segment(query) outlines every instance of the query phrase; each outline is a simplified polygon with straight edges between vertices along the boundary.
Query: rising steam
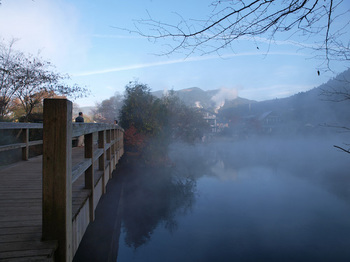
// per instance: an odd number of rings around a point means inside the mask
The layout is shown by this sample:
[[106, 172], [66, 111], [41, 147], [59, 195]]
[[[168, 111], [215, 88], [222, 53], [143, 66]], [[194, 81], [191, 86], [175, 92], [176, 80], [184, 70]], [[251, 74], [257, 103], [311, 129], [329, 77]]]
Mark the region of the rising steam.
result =
[[215, 109], [216, 113], [222, 106], [224, 106], [226, 100], [228, 101], [236, 99], [238, 95], [238, 93], [237, 89], [232, 88], [232, 89], [225, 88], [221, 88], [218, 93], [211, 98], [215, 103]]

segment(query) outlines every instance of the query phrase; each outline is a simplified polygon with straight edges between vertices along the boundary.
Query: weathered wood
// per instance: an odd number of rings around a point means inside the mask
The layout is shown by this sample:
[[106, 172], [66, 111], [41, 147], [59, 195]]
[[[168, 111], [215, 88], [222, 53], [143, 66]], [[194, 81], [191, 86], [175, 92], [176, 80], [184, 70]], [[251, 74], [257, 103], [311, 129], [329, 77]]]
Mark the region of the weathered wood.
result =
[[[0, 217], [4, 217], [0, 221], [0, 242], [7, 243], [16, 241], [21, 242], [27, 241], [33, 235], [32, 241], [40, 242], [41, 236], [41, 212], [36, 209], [37, 214], [33, 215], [26, 214], [31, 206], [38, 207], [41, 203], [41, 157], [31, 159], [27, 162], [21, 162], [16, 166], [10, 168], [6, 168], [6, 174], [10, 175], [11, 179], [9, 182], [14, 184], [20, 181], [25, 181], [25, 183], [20, 183], [20, 187], [14, 187], [7, 191], [2, 195], [4, 188], [2, 183], [8, 179], [1, 179], [8, 176], [0, 171], [0, 208], [1, 210]], [[73, 234], [82, 235], [86, 226], [85, 215], [77, 216], [81, 212], [86, 212], [86, 209], [82, 210], [85, 202], [89, 207], [88, 199], [90, 195], [90, 190], [84, 189], [84, 177], [82, 176], [76, 180], [72, 187], [72, 221], [79, 220], [75, 222], [77, 232]], [[84, 155], [81, 154], [84, 148], [74, 148], [74, 158], [71, 162], [79, 163], [84, 160]], [[37, 252], [32, 251], [31, 256], [22, 260], [16, 256], [13, 261], [32, 261], [32, 259], [40, 257]], [[16, 206], [20, 210], [24, 212], [14, 214], [15, 208], [9, 213], [3, 206], [4, 202], [8, 206]], [[99, 172], [95, 170], [94, 183], [95, 187], [102, 185], [97, 183], [101, 178], [103, 171]], [[35, 193], [30, 192], [33, 182], [36, 186]], [[22, 170], [34, 170], [30, 173], [23, 175]], [[79, 244], [80, 239], [77, 235], [75, 246]], [[18, 166], [20, 171], [16, 172]], [[15, 256], [14, 252], [9, 253]], [[97, 200], [98, 195], [94, 196]], [[3, 259], [1, 261], [7, 261]]]
[[112, 157], [112, 144], [111, 142], [112, 134], [111, 134], [113, 130], [107, 130], [106, 133], [106, 158], [108, 162], [108, 179], [111, 179], [112, 175], [112, 169], [114, 169], [112, 165], [113, 164]]
[[[61, 244], [60, 239], [55, 237], [50, 239], [59, 242], [59, 250], [63, 246], [70, 257], [61, 259], [56, 257], [56, 261], [70, 261], [79, 244], [89, 222], [94, 220], [94, 211], [107, 183], [108, 178], [122, 153], [119, 145], [123, 135], [123, 130], [117, 126], [105, 124], [72, 124], [69, 116], [64, 120], [64, 114], [69, 112], [69, 100], [63, 107], [66, 112], [59, 106], [52, 109], [49, 114], [52, 118], [49, 122], [51, 127], [45, 130], [46, 120], [44, 124], [44, 141], [28, 141], [29, 136], [26, 130], [34, 128], [43, 128], [41, 124], [25, 124], [11, 123], [2, 129], [24, 129], [23, 143], [0, 146], [0, 151], [10, 150], [14, 148], [23, 148], [27, 150], [30, 146], [49, 142], [50, 146], [44, 146], [44, 151], [48, 155], [32, 158], [27, 161], [0, 168], [0, 261], [53, 261], [53, 255], [57, 245], [49, 246], [40, 240], [48, 233], [44, 225], [47, 200], [59, 202], [52, 206], [50, 211], [66, 212], [66, 218], [62, 224], [62, 218], [52, 217], [57, 222], [51, 222], [53, 232], [57, 232], [62, 225], [75, 230], [67, 235], [73, 245]], [[73, 133], [72, 129], [75, 129], [75, 135], [85, 134], [85, 148], [74, 148], [74, 155], [71, 146]], [[45, 191], [47, 184], [51, 187], [49, 192]], [[46, 163], [55, 166], [47, 169]], [[44, 177], [51, 171], [51, 178]], [[64, 181], [56, 181], [60, 176]], [[71, 218], [67, 220], [67, 212]], [[85, 176], [78, 175], [85, 172]], [[68, 133], [71, 127], [71, 134]], [[62, 193], [65, 187], [66, 192]], [[65, 171], [67, 175], [62, 175]], [[90, 171], [92, 175], [87, 175]]]
[[89, 199], [90, 203], [89, 209], [90, 215], [90, 221], [91, 223], [94, 219], [94, 207], [93, 209], [94, 203], [94, 158], [93, 139], [93, 135], [91, 134], [86, 134], [85, 137], [85, 158], [90, 158], [92, 161], [91, 165], [85, 172], [85, 189], [87, 189], [91, 191]]
[[19, 242], [1, 243], [0, 246], [0, 254], [4, 252], [13, 251], [26, 250], [30, 250], [47, 249], [54, 248], [57, 246], [57, 242], [55, 241], [47, 241], [41, 242], [33, 241], [29, 242], [25, 241], [26, 242]]
[[99, 148], [99, 149], [94, 150], [94, 156], [93, 160], [95, 161], [99, 160], [99, 158], [103, 155], [104, 151], [103, 148]]
[[73, 123], [73, 126], [72, 137], [76, 137], [82, 135], [99, 132], [99, 131], [103, 131], [109, 129], [114, 129], [116, 128], [121, 130], [123, 129], [113, 124], [95, 123]]
[[51, 258], [52, 259], [48, 261], [53, 261], [52, 258], [54, 254], [53, 253], [54, 248], [55, 250], [55, 245], [48, 245], [46, 249], [37, 249], [37, 247], [32, 248], [34, 249], [22, 250], [9, 251], [1, 252], [0, 255], [0, 261], [5, 261], [5, 259], [10, 259], [8, 258], [14, 259], [11, 261], [18, 261], [22, 258], [23, 259], [24, 258], [28, 259], [24, 261], [30, 261], [27, 257], [39, 256], [43, 256], [47, 258]]
[[101, 156], [99, 158], [98, 170], [103, 172], [102, 177], [102, 183], [103, 185], [102, 190], [102, 194], [106, 193], [105, 192], [105, 189], [104, 184], [105, 186], [104, 170], [105, 172], [106, 150], [105, 146], [106, 138], [106, 131], [99, 131], [98, 134], [98, 148], [103, 151], [102, 152]]
[[43, 124], [37, 123], [23, 123], [5, 122], [0, 122], [0, 129], [41, 129], [43, 128]]
[[92, 159], [85, 159], [85, 160], [74, 166], [73, 170], [72, 171], [72, 183], [74, 183], [86, 170], [90, 167], [92, 163]]
[[[113, 167], [116, 165], [115, 159], [116, 149], [115, 142], [116, 144], [116, 130], [114, 129], [112, 129], [111, 132], [111, 160], [112, 161], [111, 164]], [[111, 175], [110, 178], [111, 180]]]
[[5, 243], [18, 242], [23, 241], [21, 242], [33, 241], [33, 239], [35, 239], [37, 240], [41, 238], [41, 233], [39, 230], [38, 232], [28, 233], [23, 233], [21, 232], [17, 234], [5, 235], [0, 235], [0, 243]]
[[3, 259], [0, 261], [5, 262], [52, 262], [53, 260], [53, 258], [48, 258], [45, 254], [41, 256], [36, 255], [36, 256], [16, 258], [12, 259], [14, 258]]
[[2, 151], [6, 151], [16, 149], [23, 148], [28, 146], [39, 145], [43, 143], [42, 140], [37, 140], [35, 141], [28, 141], [28, 143], [18, 143], [7, 145], [0, 146], [0, 152]]
[[43, 144], [43, 240], [58, 240], [58, 248], [55, 254], [55, 260], [60, 261], [71, 261], [72, 259], [72, 172], [71, 146], [72, 128], [71, 120], [72, 118], [72, 103], [65, 99], [44, 99], [44, 106]]
[[25, 145], [26, 146], [22, 148], [22, 160], [28, 160], [29, 158], [29, 129], [23, 129], [24, 133], [23, 131], [23, 139], [22, 137], [23, 142]]

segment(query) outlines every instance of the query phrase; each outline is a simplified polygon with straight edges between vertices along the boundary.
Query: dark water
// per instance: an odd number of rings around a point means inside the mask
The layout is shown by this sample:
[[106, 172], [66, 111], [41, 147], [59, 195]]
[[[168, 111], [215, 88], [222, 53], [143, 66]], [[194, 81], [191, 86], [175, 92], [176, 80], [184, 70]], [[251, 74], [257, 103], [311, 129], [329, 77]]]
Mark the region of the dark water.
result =
[[221, 142], [196, 146], [174, 145], [170, 154], [174, 166], [161, 169], [157, 168], [134, 167], [124, 168], [108, 187], [110, 193], [103, 197], [100, 207], [97, 211], [95, 223], [91, 225], [74, 261], [116, 261], [120, 262], [137, 261], [350, 261], [350, 156], [333, 149], [334, 140], [330, 138], [259, 140], [247, 142]]

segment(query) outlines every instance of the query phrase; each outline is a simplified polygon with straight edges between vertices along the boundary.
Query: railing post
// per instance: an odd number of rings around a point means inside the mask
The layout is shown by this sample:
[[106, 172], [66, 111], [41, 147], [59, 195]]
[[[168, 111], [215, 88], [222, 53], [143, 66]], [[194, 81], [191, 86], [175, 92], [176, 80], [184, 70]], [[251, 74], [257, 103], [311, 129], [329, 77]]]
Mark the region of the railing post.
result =
[[94, 166], [93, 145], [93, 133], [88, 133], [90, 134], [85, 134], [84, 138], [85, 150], [85, 158], [91, 158], [91, 165], [85, 172], [85, 188], [91, 190], [91, 193], [89, 199], [89, 208], [90, 222], [94, 222], [94, 190], [95, 186], [94, 177]]
[[25, 128], [27, 129], [23, 129], [23, 137], [22, 141], [26, 144], [26, 146], [22, 148], [22, 160], [28, 160], [29, 158], [29, 128]]
[[43, 143], [43, 211], [42, 218], [43, 222], [42, 235], [43, 240], [58, 240], [58, 248], [55, 253], [55, 261], [72, 261], [72, 179], [72, 141], [72, 103], [65, 99], [44, 99], [44, 106]]
[[[111, 144], [110, 146], [106, 151], [106, 158], [108, 162], [109, 160], [109, 172], [108, 176], [110, 180], [112, 177], [112, 172], [114, 168], [112, 159], [111, 158], [111, 149], [112, 151]], [[111, 143], [111, 130], [109, 129], [107, 130], [106, 131], [106, 143], [109, 144]]]
[[113, 168], [113, 170], [116, 166], [116, 160], [115, 162], [116, 156], [116, 141], [115, 143], [116, 137], [116, 129], [112, 129], [111, 132], [111, 139], [112, 143], [111, 148], [111, 160]]
[[106, 154], [105, 147], [105, 130], [103, 131], [99, 131], [98, 134], [98, 148], [103, 149], [103, 153], [99, 158], [99, 171], [103, 171], [102, 180], [102, 194], [106, 193], [105, 192], [105, 158]]
[[119, 142], [120, 138], [120, 131], [121, 130], [117, 129], [116, 138], [116, 163], [120, 162], [119, 161], [119, 154], [120, 140]]

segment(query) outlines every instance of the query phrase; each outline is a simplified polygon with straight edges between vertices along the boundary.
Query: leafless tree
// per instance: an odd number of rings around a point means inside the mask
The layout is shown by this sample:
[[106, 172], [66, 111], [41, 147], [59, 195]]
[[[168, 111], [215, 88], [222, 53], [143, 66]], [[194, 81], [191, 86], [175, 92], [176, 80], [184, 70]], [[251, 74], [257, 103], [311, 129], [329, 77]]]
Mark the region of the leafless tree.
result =
[[[336, 78], [331, 80], [321, 88], [320, 97], [321, 95], [322, 100], [331, 102], [336, 103], [350, 103], [350, 70], [348, 70], [336, 76]], [[326, 127], [337, 129], [339, 132], [343, 132], [350, 133], [350, 127], [345, 124], [340, 125], [338, 124], [325, 124]], [[334, 147], [342, 151], [350, 154], [350, 144], [344, 142], [342, 146], [334, 145]]]
[[[148, 19], [139, 20], [135, 22], [135, 30], [128, 30], [153, 40], [168, 39], [172, 40], [165, 54], [169, 54], [180, 50], [184, 51], [189, 55], [198, 51], [203, 54], [215, 52], [227, 47], [234, 48], [233, 44], [238, 40], [254, 39], [260, 36], [273, 41], [279, 32], [285, 34], [290, 39], [297, 35], [309, 41], [307, 46], [322, 52], [328, 64], [332, 59], [348, 61], [350, 56], [350, 45], [348, 32], [350, 20], [350, 11], [343, 8], [344, 0], [214, 0], [210, 6], [210, 15], [200, 20], [184, 19], [179, 14], [179, 22], [175, 24], [155, 20], [150, 14]], [[318, 39], [315, 44], [314, 38]], [[306, 46], [304, 41], [302, 45]]]
[[16, 82], [15, 77], [17, 73], [20, 68], [20, 62], [24, 57], [23, 53], [19, 52], [13, 50], [13, 46], [16, 41], [14, 38], [8, 44], [4, 43], [0, 43], [0, 116], [5, 116], [8, 112], [8, 107], [10, 102], [12, 98], [15, 94], [18, 88]]
[[75, 84], [73, 85], [68, 85], [63, 82], [70, 77], [69, 76], [56, 72], [53, 65], [49, 62], [39, 57], [34, 56], [30, 54], [25, 54], [19, 51], [14, 50], [13, 46], [16, 40], [12, 40], [7, 44], [0, 42], [0, 116], [2, 118], [8, 114], [10, 103], [15, 98], [19, 100], [24, 110], [26, 118], [32, 112], [33, 108], [40, 104], [45, 97], [51, 97], [55, 95], [60, 95], [75, 98], [86, 96], [88, 94], [88, 90]]
[[343, 74], [338, 75], [336, 79], [331, 80], [326, 84], [324, 88], [321, 88], [320, 96], [321, 96], [323, 100], [327, 101], [336, 102], [340, 102], [349, 101], [350, 99], [350, 74], [346, 74], [346, 72], [341, 73]]

